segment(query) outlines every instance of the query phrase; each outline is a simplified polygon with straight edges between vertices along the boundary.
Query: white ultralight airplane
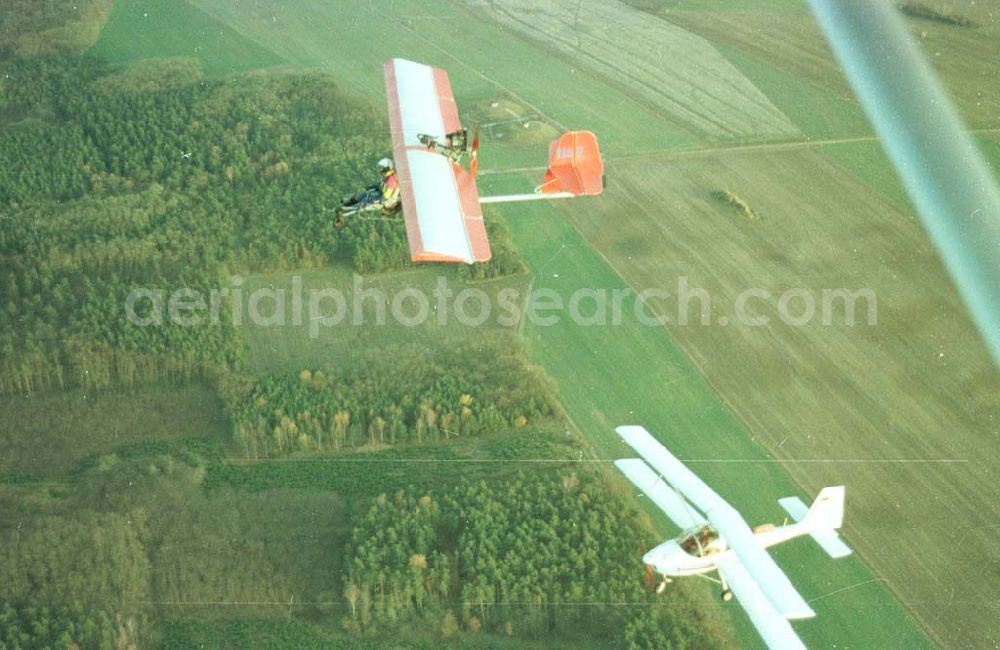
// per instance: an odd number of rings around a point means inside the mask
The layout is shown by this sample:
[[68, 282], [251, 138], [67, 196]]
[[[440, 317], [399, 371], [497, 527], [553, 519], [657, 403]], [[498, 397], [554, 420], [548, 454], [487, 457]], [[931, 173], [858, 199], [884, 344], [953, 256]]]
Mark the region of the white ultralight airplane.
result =
[[788, 619], [810, 618], [816, 615], [767, 552], [765, 548], [808, 534], [833, 558], [841, 558], [852, 553], [836, 532], [843, 523], [844, 486], [825, 487], [809, 509], [798, 497], [780, 498], [779, 502], [795, 522], [780, 526], [767, 524], [751, 529], [738, 512], [677, 459], [642, 426], [623, 426], [615, 429], [626, 443], [642, 457], [616, 460], [615, 466], [679, 527], [684, 531], [679, 537], [662, 543], [645, 554], [642, 561], [664, 577], [658, 592], [674, 577], [718, 573], [724, 600], [730, 600], [734, 594], [770, 649], [805, 648]]
[[[395, 57], [383, 64], [394, 160], [398, 178], [403, 216], [412, 259], [416, 262], [482, 262], [490, 259], [491, 254], [480, 203], [551, 199], [600, 194], [603, 190], [603, 164], [595, 135], [588, 131], [566, 132], [550, 144], [548, 170], [541, 184], [529, 193], [480, 198], [476, 184], [478, 135], [469, 140], [461, 124], [447, 73], [441, 69]], [[466, 155], [469, 159], [468, 170], [460, 164]]]

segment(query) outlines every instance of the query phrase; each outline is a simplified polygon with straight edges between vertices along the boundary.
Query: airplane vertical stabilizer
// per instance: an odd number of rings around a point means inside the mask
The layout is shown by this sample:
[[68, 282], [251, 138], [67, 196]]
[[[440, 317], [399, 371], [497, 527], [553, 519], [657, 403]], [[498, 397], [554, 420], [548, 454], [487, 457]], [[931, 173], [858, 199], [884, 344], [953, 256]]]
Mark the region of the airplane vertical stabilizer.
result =
[[842, 540], [836, 532], [842, 525], [843, 519], [845, 486], [836, 486], [823, 489], [809, 509], [798, 497], [790, 497], [779, 499], [779, 503], [795, 521], [806, 527], [808, 533], [827, 554], [834, 559], [850, 555], [852, 551]]
[[802, 521], [807, 525], [818, 528], [839, 529], [842, 525], [843, 519], [845, 486], [823, 487]]

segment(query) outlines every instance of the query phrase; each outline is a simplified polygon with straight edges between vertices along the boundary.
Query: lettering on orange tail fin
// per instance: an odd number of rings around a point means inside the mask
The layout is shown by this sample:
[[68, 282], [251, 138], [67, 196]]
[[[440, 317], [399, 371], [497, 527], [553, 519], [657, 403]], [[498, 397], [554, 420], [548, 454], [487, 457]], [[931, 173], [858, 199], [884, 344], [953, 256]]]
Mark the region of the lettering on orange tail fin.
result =
[[603, 190], [604, 166], [596, 136], [591, 131], [575, 131], [565, 133], [550, 144], [549, 155], [549, 166], [539, 190], [544, 193], [568, 192], [577, 195], [600, 195]]

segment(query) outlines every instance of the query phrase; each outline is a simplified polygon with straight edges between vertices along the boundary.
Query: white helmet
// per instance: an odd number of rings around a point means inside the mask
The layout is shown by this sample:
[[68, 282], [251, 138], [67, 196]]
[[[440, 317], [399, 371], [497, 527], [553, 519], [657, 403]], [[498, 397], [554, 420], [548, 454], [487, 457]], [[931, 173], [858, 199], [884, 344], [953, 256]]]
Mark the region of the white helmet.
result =
[[379, 171], [384, 172], [394, 169], [394, 164], [392, 160], [388, 158], [383, 158], [378, 161], [378, 167]]

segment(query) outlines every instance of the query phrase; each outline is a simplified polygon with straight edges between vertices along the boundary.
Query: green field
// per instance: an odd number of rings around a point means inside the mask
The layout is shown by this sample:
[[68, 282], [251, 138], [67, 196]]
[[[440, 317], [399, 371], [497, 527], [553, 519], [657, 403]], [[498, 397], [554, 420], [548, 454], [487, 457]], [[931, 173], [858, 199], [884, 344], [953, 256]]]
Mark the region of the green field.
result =
[[[560, 128], [588, 128], [600, 134], [603, 147], [611, 154], [679, 147], [697, 142], [696, 136], [671, 121], [665, 114], [620, 92], [610, 91], [600, 78], [577, 73], [572, 62], [552, 57], [546, 59], [546, 75], [527, 74], [538, 65], [539, 49], [471, 14], [460, 4], [437, 4], [432, 12], [419, 0], [403, 0], [375, 5], [267, 1], [252, 6], [199, 2], [194, 4], [263, 47], [268, 47], [293, 64], [327, 69], [346, 85], [380, 100], [383, 96], [382, 64], [389, 57], [400, 56], [448, 67], [450, 79], [463, 104], [504, 96], [511, 97]], [[483, 170], [501, 163], [545, 162], [537, 151], [520, 151], [520, 160], [512, 153], [501, 161], [483, 151]], [[555, 94], [552, 85], [572, 86], [572, 92]], [[616, 116], [624, 113], [636, 116], [635, 122], [623, 123]], [[504, 52], [504, 66], [495, 65], [498, 51]]]
[[[283, 63], [325, 69], [357, 92], [382, 101], [381, 61], [395, 55], [448, 67], [460, 107], [506, 96], [552, 126], [591, 129], [599, 134], [609, 165], [610, 186], [604, 198], [563, 205], [504, 208], [515, 242], [531, 269], [530, 286], [568, 294], [577, 288], [672, 287], [679, 274], [709, 291], [717, 305], [729, 305], [740, 289], [756, 285], [779, 293], [789, 287], [873, 287], [879, 295], [878, 328], [646, 327], [630, 317], [619, 327], [529, 326], [523, 331], [531, 354], [559, 382], [559, 396], [571, 420], [604, 459], [626, 453], [612, 432], [615, 424], [644, 423], [755, 523], [783, 517], [775, 499], [792, 494], [811, 496], [823, 484], [845, 482], [849, 488], [846, 537], [861, 558], [832, 562], [805, 540], [777, 549], [775, 555], [820, 616], [795, 625], [808, 645], [819, 647], [919, 647], [933, 640], [956, 648], [995, 641], [993, 608], [998, 581], [990, 519], [999, 495], [988, 474], [996, 452], [998, 378], [881, 154], [871, 143], [827, 143], [822, 149], [797, 145], [742, 152], [696, 152], [675, 159], [615, 160], [643, 152], [662, 154], [775, 140], [802, 140], [784, 124], [816, 139], [857, 138], [869, 131], [808, 15], [795, 2], [699, 2], [662, 14], [664, 34], [680, 28], [720, 47], [710, 60], [725, 62], [725, 82], [752, 95], [774, 120], [721, 136], [704, 125], [720, 115], [687, 114], [663, 96], [635, 97], [611, 71], [627, 60], [592, 31], [586, 58], [547, 44], [536, 30], [503, 29], [473, 3], [436, 4], [433, 12], [417, 1], [318, 7], [306, 2], [176, 3], [179, 30], [202, 35], [221, 26], [225, 55], [176, 44], [162, 27], [147, 49], [131, 49], [139, 8], [163, 4], [135, 2], [117, 8], [95, 51], [118, 61], [153, 56], [193, 56], [210, 75]], [[912, 23], [924, 40], [973, 125], [990, 129], [997, 85], [983, 73], [995, 47], [978, 32]], [[310, 339], [300, 331], [249, 331], [256, 368], [298, 367], [318, 356], [334, 359], [345, 344], [437, 336], [438, 332], [397, 330]], [[485, 169], [539, 163], [539, 152], [511, 145], [483, 151]], [[711, 200], [711, 193], [724, 188], [740, 194], [762, 218], [744, 222]], [[529, 185], [536, 179], [498, 175], [483, 178], [486, 191]], [[388, 286], [428, 282], [433, 270], [373, 279]], [[745, 645], [757, 638], [735, 605], [728, 607]], [[680, 60], [672, 71], [679, 76], [704, 74], [703, 61]], [[287, 276], [264, 276], [250, 282], [286, 286]]]
[[41, 476], [58, 476], [75, 468], [78, 463], [89, 456], [105, 453], [115, 448], [148, 440], [167, 440], [176, 438], [224, 436], [228, 431], [228, 422], [221, 410], [223, 405], [211, 388], [196, 382], [182, 386], [162, 385], [141, 388], [124, 395], [101, 393], [42, 394], [25, 397], [5, 397], [4, 413], [8, 422], [18, 422], [19, 426], [5, 426], [0, 433], [0, 473], [8, 472]]
[[814, 139], [856, 137], [870, 134], [870, 128], [859, 105], [851, 98], [840, 95], [832, 90], [783, 70], [747, 52], [717, 43], [717, 48], [781, 110], [794, 122], [806, 137]]
[[[467, 284], [456, 275], [457, 267], [444, 265], [419, 268], [405, 273], [376, 275], [363, 278], [341, 268], [250, 276], [244, 286], [247, 296], [262, 288], [283, 292], [286, 299], [287, 323], [283, 326], [256, 324], [247, 316], [243, 326], [250, 350], [250, 366], [256, 373], [319, 367], [325, 363], [337, 364], [339, 360], [363, 349], [368, 350], [405, 343], [425, 347], [441, 347], [481, 336], [500, 335], [504, 332], [516, 332], [517, 323], [496, 322], [501, 312], [494, 313], [480, 326], [463, 324], [455, 315], [453, 299], [448, 300], [445, 319], [440, 322], [434, 292], [442, 281], [444, 287], [456, 295], [467, 287], [482, 290], [496, 306], [498, 293], [506, 289], [515, 291], [517, 296], [523, 296], [530, 278], [523, 275]], [[393, 299], [412, 288], [427, 297], [429, 319], [417, 325], [408, 326], [393, 318]], [[345, 296], [347, 310], [343, 319], [335, 324], [310, 328], [310, 319], [326, 314], [332, 319], [337, 307], [330, 301], [317, 302], [317, 312], [310, 317], [310, 291], [332, 290]], [[379, 317], [379, 300], [372, 296], [355, 301], [355, 277], [359, 283], [358, 291], [377, 291], [386, 297], [383, 319]], [[302, 325], [292, 324], [294, 289], [300, 285], [302, 294]], [[405, 317], [417, 315], [419, 306], [408, 298], [396, 311]], [[477, 303], [470, 300], [464, 313], [476, 317]], [[261, 315], [270, 314], [261, 302]]]
[[878, 142], [854, 142], [822, 145], [822, 152], [844, 169], [853, 174], [872, 189], [883, 194], [887, 198], [901, 211], [912, 214], [914, 210], [888, 159], [877, 143]]
[[191, 58], [200, 61], [204, 74], [216, 76], [235, 73], [283, 64], [284, 60], [270, 50], [259, 46], [235, 33], [231, 28], [213, 19], [189, 3], [166, 0], [138, 0], [115, 3], [114, 10], [98, 41], [88, 52], [112, 62], [121, 62], [152, 58]]
[[[772, 3], [715, 2], [707, 3], [684, 3], [684, 9], [657, 14], [716, 43], [769, 63], [779, 70], [829, 90], [839, 97], [849, 99], [852, 95], [813, 19], [799, 2], [782, 3], [788, 6], [777, 10]], [[991, 3], [950, 3], [933, 1], [916, 4], [958, 7], [958, 13], [979, 20], [983, 26], [973, 29], [908, 16], [905, 22], [941, 78], [972, 128], [997, 127], [996, 103], [1000, 95], [1000, 87], [994, 82], [993, 64], [1000, 52], [1000, 43], [993, 35], [996, 23], [996, 10]], [[772, 96], [776, 104], [782, 104]]]

